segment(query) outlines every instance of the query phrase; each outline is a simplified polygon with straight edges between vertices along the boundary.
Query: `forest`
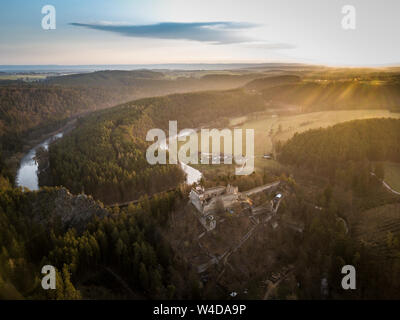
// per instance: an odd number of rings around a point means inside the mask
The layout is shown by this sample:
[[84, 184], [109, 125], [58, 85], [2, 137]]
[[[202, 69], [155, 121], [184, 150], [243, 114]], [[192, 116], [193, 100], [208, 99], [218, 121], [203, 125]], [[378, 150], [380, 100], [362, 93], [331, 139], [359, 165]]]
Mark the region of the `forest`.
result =
[[149, 144], [145, 140], [147, 131], [153, 128], [167, 129], [169, 119], [177, 119], [179, 128], [195, 128], [228, 115], [241, 115], [249, 112], [264, 110], [264, 105], [258, 96], [249, 95], [241, 90], [231, 91], [178, 94], [157, 98], [143, 99], [92, 114], [79, 122], [76, 129], [60, 141], [51, 146], [49, 153], [51, 175], [54, 185], [63, 185], [75, 193], [84, 192], [91, 195], [107, 204], [138, 199], [141, 195], [151, 194], [174, 187], [185, 179], [180, 166], [166, 165], [149, 165], [145, 157], [145, 152]]
[[[357, 77], [343, 74], [344, 79], [327, 80], [321, 75], [321, 79], [314, 79], [315, 74], [297, 72], [293, 75], [268, 76], [264, 73], [245, 72], [241, 74], [224, 73], [218, 74], [203, 74], [194, 72], [190, 74], [172, 74], [143, 70], [136, 71], [103, 71], [81, 74], [50, 77], [44, 81], [36, 83], [27, 83], [20, 81], [0, 81], [0, 140], [3, 151], [11, 154], [20, 151], [27, 142], [59, 128], [71, 117], [106, 108], [137, 99], [148, 97], [155, 97], [173, 93], [196, 92], [204, 97], [203, 106], [214, 102], [201, 91], [211, 90], [229, 90], [219, 93], [227, 99], [242, 99], [242, 105], [254, 103], [255, 96], [251, 98], [236, 94], [230, 89], [242, 87], [244, 91], [257, 92], [257, 105], [262, 101], [274, 107], [296, 106], [303, 111], [354, 109], [389, 109], [397, 112], [400, 106], [399, 83], [397, 74], [384, 73], [374, 78], [368, 74]], [[150, 98], [142, 103], [148, 105], [154, 104], [158, 117], [159, 106], [174, 103], [182, 104], [186, 98], [189, 104], [193, 100], [200, 104], [199, 99], [195, 93], [186, 96], [166, 97], [160, 99]], [[216, 116], [226, 115], [224, 110]], [[201, 111], [194, 115], [202, 117]], [[184, 110], [173, 109], [178, 113]], [[218, 113], [221, 108], [214, 108]], [[233, 115], [238, 114], [234, 108]], [[167, 107], [161, 110], [171, 110]]]
[[94, 89], [88, 90], [80, 88], [67, 88], [51, 87], [44, 85], [36, 85], [17, 83], [5, 86], [0, 85], [0, 138], [3, 150], [12, 152], [16, 152], [20, 151], [25, 141], [30, 137], [39, 136], [44, 133], [57, 129], [70, 117], [78, 113], [99, 107], [107, 100], [111, 102], [104, 92]]
[[[400, 265], [399, 261], [400, 255], [399, 235], [389, 231], [385, 233], [379, 245], [362, 241], [356, 237], [353, 222], [360, 220], [363, 213], [362, 209], [357, 205], [357, 195], [352, 192], [344, 192], [341, 188], [327, 185], [314, 195], [322, 209], [316, 209], [310, 202], [310, 196], [307, 188], [298, 183], [295, 188], [295, 192], [286, 202], [281, 215], [288, 213], [304, 223], [305, 228], [301, 236], [288, 239], [289, 235], [284, 236], [289, 241], [283, 241], [282, 248], [282, 259], [295, 265], [295, 278], [300, 287], [293, 289], [283, 286], [278, 292], [278, 299], [288, 299], [290, 292], [294, 291], [299, 299], [398, 299], [400, 286]], [[341, 286], [342, 277], [341, 270], [344, 265], [353, 265], [357, 271], [357, 290], [351, 290], [345, 291]], [[329, 290], [327, 296], [323, 297], [321, 290], [321, 281], [324, 277], [327, 281]], [[338, 217], [344, 218], [347, 222], [349, 230], [344, 228]], [[380, 203], [382, 196], [373, 195], [376, 206]], [[362, 206], [362, 202], [371, 195], [359, 198]], [[392, 202], [397, 200], [391, 198]]]
[[182, 77], [174, 78], [166, 77], [163, 73], [144, 70], [136, 71], [107, 71], [51, 77], [38, 83], [28, 83], [21, 81], [0, 81], [0, 141], [3, 151], [11, 154], [21, 151], [24, 145], [34, 139], [39, 138], [43, 135], [58, 129], [71, 117], [82, 115], [88, 112], [110, 107], [139, 98], [158, 96], [178, 92], [184, 92], [217, 89], [229, 89], [241, 86], [258, 76], [254, 74], [217, 76], [213, 77]]
[[[180, 188], [154, 197], [150, 200], [144, 196], [140, 203], [123, 209], [106, 209], [107, 213], [104, 217], [93, 216], [79, 229], [64, 226], [60, 219], [54, 219], [54, 212], [50, 209], [59, 188], [45, 188], [38, 192], [27, 192], [3, 186], [0, 193], [0, 297], [19, 299], [25, 298], [38, 299], [187, 299], [225, 297], [219, 295], [211, 283], [203, 287], [197, 273], [170, 246], [164, 235], [173, 231], [172, 215], [186, 214], [183, 208], [187, 201], [187, 190]], [[397, 259], [390, 259], [369, 245], [360, 243], [344, 230], [343, 225], [337, 222], [337, 215], [345, 213], [343, 209], [352, 200], [344, 200], [337, 188], [324, 188], [315, 196], [325, 209], [323, 213], [310, 206], [308, 192], [301, 184], [292, 181], [292, 194], [285, 203], [279, 215], [291, 214], [306, 225], [302, 235], [296, 234], [284, 228], [269, 240], [274, 244], [280, 244], [276, 250], [282, 263], [295, 263], [294, 277], [300, 285], [294, 290], [281, 285], [276, 298], [286, 299], [291, 292], [301, 299], [321, 299], [320, 284], [321, 278], [326, 277], [330, 286], [329, 297], [336, 299], [361, 299], [394, 298], [398, 296], [400, 280], [396, 275], [400, 266]], [[357, 267], [358, 291], [345, 293], [340, 286], [340, 268], [346, 264], [353, 264]], [[57, 269], [57, 290], [47, 292], [40, 288], [40, 267], [46, 264], [54, 265]], [[384, 245], [394, 258], [400, 255], [399, 239], [389, 233]], [[241, 281], [250, 287], [259, 276], [265, 276], [266, 269], [254, 274], [250, 278], [243, 277]], [[254, 251], [264, 242], [259, 242], [256, 248], [250, 247], [240, 253], [255, 261]], [[48, 218], [39, 222], [32, 213], [39, 211]], [[259, 295], [250, 291], [246, 299], [259, 299]], [[254, 272], [260, 269], [254, 264]]]
[[[138, 205], [129, 207], [121, 211], [117, 208], [112, 210], [108, 209], [106, 216], [102, 218], [96, 215], [80, 226], [80, 230], [65, 226], [50, 208], [54, 205], [54, 196], [59, 192], [59, 188], [45, 188], [38, 192], [23, 192], [19, 189], [2, 188], [0, 192], [0, 299], [17, 299], [27, 298], [36, 299], [105, 299], [128, 298], [132, 299], [193, 298], [199, 297], [197, 274], [190, 272], [190, 267], [176, 257], [160, 232], [168, 222], [170, 211], [181, 203], [182, 193], [178, 190], [158, 196], [151, 200], [145, 199]], [[41, 266], [51, 264], [57, 268], [57, 289], [46, 293], [41, 286]], [[38, 210], [47, 218], [39, 222], [32, 213]]]
[[273, 103], [284, 105], [296, 106], [305, 112], [328, 110], [370, 109], [383, 109], [398, 110], [400, 103], [400, 82], [397, 78], [384, 81], [377, 81], [357, 80], [359, 79], [329, 81], [322, 79], [315, 80], [305, 79], [299, 82], [288, 83], [277, 86], [268, 86], [260, 91], [264, 99]]
[[400, 162], [400, 147], [398, 141], [400, 141], [400, 119], [377, 119], [357, 120], [343, 123], [324, 129], [316, 129], [298, 134], [284, 144], [278, 143], [279, 160], [283, 163], [310, 170], [314, 174], [328, 177], [331, 182], [358, 189], [361, 193], [365, 191], [363, 186], [376, 179], [370, 174], [376, 170], [378, 177], [383, 178], [382, 165], [374, 162], [387, 161]]
[[[178, 165], [149, 165], [145, 158], [147, 130], [154, 128], [168, 130], [168, 121], [177, 120], [179, 129], [207, 126], [221, 128], [228, 125], [229, 118], [265, 111], [270, 106], [298, 104], [306, 111], [314, 109], [369, 108], [398, 107], [400, 100], [397, 78], [379, 84], [365, 83], [348, 79], [324, 83], [317, 77], [311, 81], [295, 75], [261, 78], [242, 88], [223, 91], [209, 91], [171, 94], [166, 96], [145, 98], [149, 96], [191, 89], [196, 91], [215, 83], [229, 87], [255, 79], [254, 75], [208, 75], [203, 78], [184, 78], [167, 79], [159, 72], [138, 71], [134, 73], [107, 72], [59, 77], [37, 84], [10, 82], [0, 85], [0, 133], [3, 150], [0, 159], [0, 298], [30, 299], [169, 299], [228, 298], [213, 281], [207, 283], [195, 272], [194, 267], [170, 241], [176, 233], [177, 221], [188, 215], [188, 188], [183, 185], [184, 173]], [[281, 285], [275, 298], [321, 299], [321, 278], [328, 278], [330, 292], [328, 298], [339, 299], [399, 298], [400, 288], [400, 240], [396, 229], [384, 230], [379, 244], [360, 241], [356, 231], [366, 211], [398, 204], [398, 199], [382, 187], [384, 171], [381, 161], [400, 162], [400, 119], [372, 119], [347, 122], [324, 129], [315, 129], [296, 135], [285, 143], [276, 142], [277, 159], [283, 167], [242, 177], [210, 171], [201, 182], [205, 187], [233, 184], [243, 191], [279, 179], [285, 187], [285, 199], [279, 212], [280, 226], [274, 232], [266, 223], [249, 243], [237, 252], [248, 259], [249, 270], [237, 272], [237, 281], [245, 288], [250, 288], [246, 299], [257, 299], [263, 296], [261, 285], [269, 273], [258, 261], [264, 259], [270, 263], [266, 248], [274, 246], [274, 265], [294, 264], [294, 287]], [[35, 192], [14, 188], [14, 176], [3, 160], [8, 154], [21, 149], [27, 134], [31, 137], [59, 128], [69, 117], [81, 115], [77, 120], [76, 128], [50, 146], [46, 186]], [[359, 290], [344, 292], [340, 286], [340, 267], [352, 263], [357, 269]], [[57, 290], [46, 292], [40, 288], [41, 268], [45, 263], [57, 267]], [[283, 225], [287, 216], [305, 226], [300, 234]], [[108, 205], [132, 200], [138, 201], [122, 208]], [[67, 223], [72, 211], [80, 224]], [[192, 233], [191, 224], [183, 226], [187, 233]], [[124, 103], [115, 107], [103, 109], [115, 103]], [[77, 208], [77, 204], [84, 202], [87, 206]], [[382, 82], [389, 79], [382, 74]]]

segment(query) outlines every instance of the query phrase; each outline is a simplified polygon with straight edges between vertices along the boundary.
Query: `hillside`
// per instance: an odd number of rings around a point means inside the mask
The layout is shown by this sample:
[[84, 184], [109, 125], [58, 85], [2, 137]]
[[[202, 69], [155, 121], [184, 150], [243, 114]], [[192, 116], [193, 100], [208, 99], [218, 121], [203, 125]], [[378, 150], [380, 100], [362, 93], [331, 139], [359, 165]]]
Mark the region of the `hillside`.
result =
[[329, 178], [331, 182], [353, 190], [362, 195], [373, 192], [378, 180], [370, 174], [374, 170], [378, 178], [383, 179], [384, 171], [382, 164], [373, 164], [377, 161], [385, 161], [400, 162], [400, 147], [398, 141], [400, 141], [400, 119], [381, 118], [377, 119], [356, 120], [336, 125], [328, 128], [311, 130], [295, 135], [282, 146], [278, 146], [279, 159], [282, 163], [292, 165], [298, 168], [307, 170], [315, 174]]
[[304, 81], [294, 83], [271, 87], [260, 91], [264, 99], [274, 105], [289, 105], [296, 106], [302, 110], [308, 112], [312, 111], [333, 110], [358, 109], [397, 109], [400, 105], [400, 82], [390, 82], [375, 83], [372, 81], [328, 81], [323, 80], [312, 81], [302, 80]]
[[18, 81], [5, 81], [0, 83], [0, 140], [3, 150], [11, 153], [20, 151], [26, 143], [58, 128], [70, 117], [113, 106], [139, 98], [159, 96], [174, 93], [208, 90], [225, 90], [242, 86], [242, 85], [260, 75], [254, 74], [230, 74], [195, 77], [195, 71], [184, 77], [170, 77], [164, 73], [147, 70], [139, 70], [135, 71], [103, 71], [54, 77], [39, 83], [26, 83]]
[[[400, 162], [400, 120], [390, 119], [358, 120], [296, 134], [285, 144], [277, 143], [279, 167], [241, 178], [216, 170], [205, 174], [204, 186], [234, 184], [245, 190], [277, 179], [282, 180], [284, 199], [277, 215], [277, 226], [273, 227], [252, 215], [250, 220], [243, 219], [243, 214], [222, 216], [227, 220], [205, 235], [188, 202], [188, 189], [180, 185], [184, 180], [183, 171], [176, 165], [149, 166], [145, 158], [147, 130], [154, 128], [168, 129], [168, 120], [177, 120], [179, 129], [207, 126], [224, 127], [231, 118], [241, 118], [252, 113], [264, 138], [261, 142], [274, 144], [289, 131], [319, 124], [324, 126], [351, 115], [334, 115], [334, 111], [319, 114], [281, 115], [273, 117], [263, 95], [243, 89], [195, 92], [134, 100], [108, 109], [98, 110], [78, 119], [74, 130], [52, 144], [49, 151], [49, 182], [66, 188], [43, 188], [38, 192], [24, 192], [10, 187], [7, 166], [0, 164], [0, 207], [0, 297], [47, 299], [151, 299], [224, 298], [235, 289], [244, 299], [265, 297], [267, 279], [291, 265], [291, 273], [272, 296], [281, 299], [292, 297], [303, 299], [319, 299], [321, 278], [329, 277], [332, 298], [374, 298], [382, 296], [379, 287], [387, 288], [383, 296], [394, 297], [398, 295], [399, 282], [391, 277], [389, 270], [398, 271], [398, 265], [390, 262], [382, 266], [385, 256], [377, 255], [373, 247], [354, 240], [354, 221], [362, 221], [361, 228], [380, 219], [360, 219], [363, 212], [395, 203], [397, 198], [386, 191], [370, 171], [382, 178], [381, 161]], [[199, 263], [199, 254], [204, 248], [208, 262], [210, 249], [227, 250], [240, 240], [241, 232], [258, 225], [253, 236], [227, 258], [200, 276], [195, 271]], [[371, 287], [353, 293], [342, 291], [337, 270], [344, 264], [356, 264], [358, 277], [373, 280]], [[33, 271], [48, 263], [56, 266], [60, 277], [59, 289], [49, 294], [40, 289], [40, 283]], [[384, 255], [389, 244], [391, 256], [399, 255], [397, 232], [394, 237], [380, 243]], [[136, 205], [121, 208], [106, 209], [91, 197], [106, 204], [141, 199]], [[393, 222], [380, 225], [379, 241], [386, 239], [385, 231]], [[289, 77], [290, 84], [279, 83], [273, 90], [302, 83]], [[268, 124], [258, 117], [262, 114], [268, 116]], [[99, 89], [88, 84], [84, 90]], [[291, 227], [302, 225], [301, 233]], [[222, 78], [226, 76], [214, 75], [206, 78]], [[270, 84], [260, 81], [262, 89]], [[74, 87], [59, 85], [60, 90]], [[253, 121], [248, 126], [258, 129]], [[393, 230], [398, 231], [397, 219]], [[258, 158], [265, 164], [271, 161]]]
[[396, 74], [382, 72], [376, 75], [376, 80], [368, 73], [356, 77], [357, 73], [343, 74], [344, 80], [325, 79], [321, 74], [315, 73], [297, 71], [297, 75], [282, 74], [265, 78], [267, 71], [257, 73], [252, 71], [209, 73], [202, 71], [179, 72], [175, 71], [158, 72], [147, 70], [138, 70], [134, 71], [102, 71], [53, 77], [38, 83], [26, 83], [18, 81], [6, 81], [0, 83], [0, 138], [2, 149], [8, 152], [15, 152], [21, 150], [23, 146], [31, 140], [60, 127], [69, 117], [113, 106], [140, 98], [161, 96], [173, 93], [200, 92], [210, 90], [227, 90], [240, 87], [257, 93], [271, 108], [294, 107], [305, 112], [328, 110], [363, 109], [388, 109], [396, 111], [400, 110], [400, 83]]
[[4, 149], [14, 151], [18, 150], [22, 145], [22, 140], [28, 132], [36, 131], [36, 135], [56, 128], [67, 118], [77, 113], [113, 104], [113, 99], [106, 95], [104, 91], [93, 89], [88, 90], [80, 88], [66, 88], [54, 87], [43, 85], [16, 84], [5, 86], [0, 86], [0, 137]]
[[68, 86], [90, 86], [94, 87], [109, 86], [122, 86], [135, 85], [139, 80], [143, 80], [148, 79], [148, 80], [165, 79], [164, 73], [147, 70], [121, 71], [116, 70], [114, 71], [100, 71], [88, 73], [76, 74], [53, 77], [49, 77], [46, 82], [53, 84]]
[[[103, 208], [101, 204], [88, 197], [82, 195], [74, 196], [64, 189], [56, 188], [45, 188], [38, 192], [23, 192], [18, 189], [0, 189], [0, 299], [7, 299], [105, 299], [127, 298], [134, 299], [198, 298], [198, 281], [187, 265], [175, 258], [173, 252], [161, 235], [160, 229], [167, 223], [172, 206], [179, 205], [179, 193], [166, 194], [150, 201], [143, 201], [142, 206], [130, 207], [121, 213], [117, 208], [112, 212]], [[57, 289], [46, 291], [41, 288], [40, 271], [43, 265], [53, 265], [57, 270]]]
[[51, 174], [54, 185], [63, 185], [75, 193], [83, 191], [106, 203], [134, 200], [145, 194], [151, 194], [174, 187], [184, 179], [183, 173], [178, 166], [170, 165], [162, 165], [150, 166], [145, 157], [146, 148], [151, 144], [144, 140], [148, 130], [155, 128], [168, 129], [169, 120], [173, 119], [178, 121], [178, 129], [193, 128], [215, 121], [232, 114], [239, 116], [246, 113], [263, 110], [265, 106], [258, 96], [250, 95], [240, 90], [221, 92], [208, 92], [184, 94], [178, 94], [157, 98], [151, 98], [139, 100], [106, 110], [94, 113], [80, 121], [76, 130], [50, 147], [50, 162]]
[[285, 163], [289, 163], [301, 167], [313, 168], [317, 171], [322, 170], [330, 171], [332, 165], [339, 165], [349, 161], [358, 161], [366, 159], [370, 161], [386, 161], [400, 162], [400, 147], [398, 143], [400, 140], [400, 119], [383, 119], [376, 119], [356, 120], [340, 124], [324, 129], [318, 129], [312, 130], [296, 135], [285, 144], [283, 146], [280, 151], [280, 160]]
[[62, 234], [70, 227], [74, 227], [81, 231], [85, 229], [94, 216], [101, 218], [108, 214], [101, 204], [94, 202], [91, 198], [84, 196], [73, 196], [67, 190], [60, 188], [46, 188], [38, 192], [22, 192], [21, 190], [2, 187], [0, 191], [0, 241], [1, 245], [0, 260], [0, 298], [7, 299], [11, 297], [18, 298], [36, 293], [40, 294], [39, 284], [32, 270], [40, 270], [38, 265], [42, 262], [44, 258], [56, 245], [56, 237]]
[[302, 80], [299, 76], [291, 75], [283, 75], [281, 76], [274, 76], [257, 79], [254, 80], [246, 84], [245, 88], [250, 90], [254, 90], [261, 91], [271, 87], [279, 86], [285, 84], [297, 83], [298, 82]]

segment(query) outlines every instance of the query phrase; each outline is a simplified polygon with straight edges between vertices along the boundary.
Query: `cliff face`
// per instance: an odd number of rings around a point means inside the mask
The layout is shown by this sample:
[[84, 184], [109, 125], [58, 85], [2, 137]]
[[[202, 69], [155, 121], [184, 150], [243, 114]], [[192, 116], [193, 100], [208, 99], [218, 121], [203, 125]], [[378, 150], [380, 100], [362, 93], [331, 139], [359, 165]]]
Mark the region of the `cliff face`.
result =
[[87, 196], [83, 194], [77, 195], [72, 195], [67, 189], [63, 188], [59, 190], [54, 202], [54, 207], [53, 214], [61, 218], [61, 222], [66, 226], [70, 226], [79, 229], [83, 226], [95, 215], [102, 218], [107, 214], [107, 210], [104, 209], [100, 202], [94, 201], [93, 198]]
[[61, 223], [63, 227], [67, 228], [74, 227], [78, 232], [82, 231], [93, 216], [97, 216], [102, 218], [108, 214], [108, 212], [103, 206], [101, 202], [96, 201], [91, 197], [83, 194], [77, 195], [73, 195], [65, 188], [44, 188], [39, 191], [35, 200], [32, 204], [32, 217], [34, 221], [43, 224]]

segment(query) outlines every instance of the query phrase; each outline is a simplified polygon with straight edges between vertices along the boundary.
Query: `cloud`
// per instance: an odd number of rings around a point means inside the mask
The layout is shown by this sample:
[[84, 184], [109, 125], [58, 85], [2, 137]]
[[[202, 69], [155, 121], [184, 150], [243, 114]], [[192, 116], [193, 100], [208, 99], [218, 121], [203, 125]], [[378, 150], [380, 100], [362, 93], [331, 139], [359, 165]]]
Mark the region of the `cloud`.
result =
[[83, 27], [97, 30], [117, 33], [126, 36], [148, 38], [186, 40], [191, 40], [216, 44], [226, 44], [250, 42], [255, 40], [242, 34], [241, 31], [256, 27], [257, 25], [248, 23], [236, 22], [196, 22], [186, 23], [168, 22], [146, 25], [131, 25], [123, 23], [109, 22], [103, 22], [94, 24], [84, 23], [69, 23], [74, 26]]

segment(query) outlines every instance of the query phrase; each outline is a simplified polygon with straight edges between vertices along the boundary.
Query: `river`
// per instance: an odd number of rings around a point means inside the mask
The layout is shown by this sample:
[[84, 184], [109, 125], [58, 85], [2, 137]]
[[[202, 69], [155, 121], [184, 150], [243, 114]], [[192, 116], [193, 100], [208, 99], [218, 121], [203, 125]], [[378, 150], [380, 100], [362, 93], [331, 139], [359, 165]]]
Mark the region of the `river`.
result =
[[[38, 163], [36, 159], [36, 154], [38, 149], [42, 147], [47, 150], [51, 142], [62, 137], [64, 133], [62, 132], [54, 135], [33, 148], [25, 155], [21, 161], [20, 166], [17, 172], [16, 181], [16, 185], [19, 187], [27, 188], [32, 191], [39, 190], [38, 171]], [[199, 182], [202, 176], [201, 172], [183, 163], [180, 163], [182, 169], [187, 175], [186, 183], [190, 185], [194, 183]], [[166, 143], [161, 147], [168, 148]]]
[[[200, 171], [184, 163], [180, 162], [179, 163], [182, 169], [186, 174], [186, 184], [191, 185], [200, 182], [201, 179], [203, 175]], [[173, 136], [173, 140], [174, 139], [178, 137], [185, 137], [191, 135], [189, 134], [193, 134], [193, 130], [189, 129], [185, 130], [183, 130], [177, 135]], [[170, 139], [168, 138], [164, 139], [159, 142], [160, 149], [164, 150], [168, 150], [168, 145], [167, 141]]]
[[191, 185], [194, 183], [198, 183], [201, 179], [202, 177], [202, 173], [198, 170], [188, 165], [181, 162], [180, 163], [181, 167], [184, 172], [185, 172], [187, 176], [186, 180], [186, 184]]
[[16, 181], [16, 185], [19, 187], [27, 188], [32, 191], [39, 190], [38, 171], [38, 163], [36, 159], [36, 154], [38, 149], [42, 147], [47, 150], [50, 143], [53, 141], [62, 137], [63, 133], [62, 132], [54, 135], [33, 148], [24, 156], [20, 163], [20, 166], [17, 172]]

